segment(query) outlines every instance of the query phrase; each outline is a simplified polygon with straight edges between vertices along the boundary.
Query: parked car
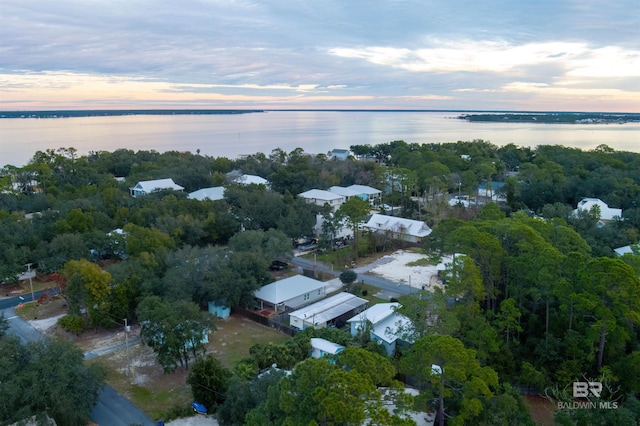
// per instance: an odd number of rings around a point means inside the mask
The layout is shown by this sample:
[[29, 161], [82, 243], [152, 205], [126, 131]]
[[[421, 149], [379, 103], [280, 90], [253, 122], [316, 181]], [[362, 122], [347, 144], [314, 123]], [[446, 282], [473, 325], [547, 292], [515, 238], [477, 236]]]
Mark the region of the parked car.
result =
[[272, 271], [279, 271], [288, 269], [288, 264], [289, 263], [278, 260], [273, 260], [269, 268]]

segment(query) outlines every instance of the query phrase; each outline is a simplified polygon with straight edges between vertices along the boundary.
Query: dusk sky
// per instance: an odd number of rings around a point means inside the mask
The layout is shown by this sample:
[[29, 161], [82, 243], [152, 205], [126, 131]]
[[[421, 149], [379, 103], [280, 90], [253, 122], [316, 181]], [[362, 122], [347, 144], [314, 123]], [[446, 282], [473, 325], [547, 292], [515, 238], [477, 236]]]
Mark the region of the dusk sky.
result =
[[284, 109], [291, 108], [442, 109], [640, 112], [640, 1], [636, 0], [528, 0], [367, 1], [345, 0], [171, 0], [0, 0], [0, 110], [155, 108], [239, 108]]

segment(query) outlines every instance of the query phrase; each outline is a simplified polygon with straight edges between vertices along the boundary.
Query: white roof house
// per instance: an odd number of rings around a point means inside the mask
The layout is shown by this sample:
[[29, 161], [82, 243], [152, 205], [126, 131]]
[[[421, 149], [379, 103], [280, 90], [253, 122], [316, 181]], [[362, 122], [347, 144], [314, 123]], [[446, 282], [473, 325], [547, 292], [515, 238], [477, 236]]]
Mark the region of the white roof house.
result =
[[383, 192], [379, 190], [370, 186], [354, 184], [347, 187], [349, 189], [358, 193], [360, 197], [369, 202], [373, 203], [377, 200], [379, 200]]
[[[621, 247], [614, 249], [614, 253], [615, 252], [617, 256], [622, 256], [626, 254], [634, 254], [634, 245], [629, 245], [627, 246]], [[636, 250], [640, 250], [640, 243], [636, 243], [638, 244], [635, 244], [635, 248]]]
[[345, 349], [345, 347], [341, 345], [335, 343], [321, 338], [310, 338], [311, 352], [311, 357], [316, 358], [321, 358], [325, 355], [335, 355], [339, 353]]
[[130, 194], [134, 197], [151, 193], [157, 191], [169, 189], [174, 190], [181, 191], [185, 188], [179, 185], [177, 185], [170, 177], [165, 179], [159, 179], [155, 180], [143, 181], [138, 182], [135, 186], [130, 188]]
[[389, 355], [392, 355], [395, 350], [397, 340], [402, 338], [401, 334], [410, 327], [411, 322], [407, 317], [395, 311], [402, 305], [396, 302], [391, 303], [383, 303], [377, 304], [366, 310], [356, 315], [347, 321], [351, 326], [351, 333], [353, 337], [366, 326], [367, 321], [371, 323], [372, 327], [370, 338], [373, 340], [384, 345]]
[[218, 200], [222, 200], [224, 197], [225, 188], [221, 186], [217, 187], [203, 188], [188, 194], [188, 199], [194, 199], [202, 201], [207, 199], [214, 201]]
[[357, 197], [361, 195], [361, 193], [347, 187], [335, 186], [333, 186], [328, 189], [328, 191], [341, 196], [344, 197], [345, 201], [353, 197]]
[[319, 301], [290, 313], [290, 325], [301, 330], [308, 328], [322, 328], [326, 327], [328, 323], [350, 312], [356, 312], [368, 303], [366, 299], [360, 298], [350, 293], [342, 292], [335, 295]]
[[233, 182], [243, 185], [248, 185], [252, 184], [269, 186], [269, 181], [259, 176], [255, 175], [244, 174], [234, 179]]
[[323, 282], [301, 275], [295, 275], [266, 285], [255, 291], [254, 295], [258, 302], [260, 309], [265, 309], [265, 306], [279, 312], [288, 307], [295, 309], [325, 297], [326, 293], [326, 286]]
[[330, 158], [340, 160], [347, 160], [350, 154], [350, 150], [346, 149], [333, 149], [330, 154]]
[[598, 206], [600, 213], [600, 220], [618, 220], [622, 218], [622, 209], [615, 208], [611, 208], [605, 203], [601, 200], [597, 198], [583, 198], [578, 204], [576, 209], [572, 211], [572, 216], [577, 216], [578, 211], [590, 211], [594, 206]]
[[395, 238], [411, 242], [419, 243], [424, 237], [429, 235], [433, 231], [424, 222], [415, 220], [383, 215], [381, 214], [373, 214], [365, 226], [372, 231], [387, 232], [391, 232]]
[[308, 203], [312, 203], [320, 206], [324, 206], [324, 204], [329, 204], [334, 210], [338, 208], [344, 201], [344, 197], [335, 193], [328, 191], [316, 189], [312, 189], [299, 194], [298, 196], [305, 199]]

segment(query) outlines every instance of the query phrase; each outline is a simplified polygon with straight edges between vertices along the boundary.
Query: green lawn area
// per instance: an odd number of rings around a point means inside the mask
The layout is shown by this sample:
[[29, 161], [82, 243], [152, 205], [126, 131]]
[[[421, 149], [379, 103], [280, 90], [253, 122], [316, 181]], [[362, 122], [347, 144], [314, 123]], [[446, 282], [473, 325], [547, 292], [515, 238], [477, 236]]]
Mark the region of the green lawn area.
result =
[[[176, 406], [186, 407], [192, 400], [191, 388], [186, 384], [187, 371], [183, 368], [179, 368], [173, 373], [164, 374], [161, 367], [157, 364], [155, 355], [149, 348], [141, 344], [129, 348], [129, 355], [133, 369], [133, 374], [130, 378], [125, 375], [126, 351], [121, 351], [104, 356], [92, 361], [104, 364], [108, 370], [107, 383], [130, 400], [138, 407], [153, 419], [158, 420], [166, 417], [167, 411]], [[217, 320], [217, 330], [209, 336], [207, 352], [212, 354], [228, 368], [232, 368], [235, 362], [244, 357], [249, 356], [249, 348], [256, 343], [267, 343], [280, 344], [290, 339], [290, 337], [241, 316], [231, 316], [227, 320]]]
[[[354, 294], [359, 297], [365, 299], [369, 302], [369, 307], [379, 303], [385, 303], [389, 302], [389, 300], [376, 297], [377, 296], [373, 296], [381, 290], [377, 287], [366, 284], [353, 284], [354, 288]], [[365, 293], [366, 291], [366, 295], [362, 295]]]
[[262, 325], [241, 316], [234, 315], [224, 320], [218, 320], [216, 323], [217, 330], [210, 336], [210, 340], [207, 346], [207, 351], [213, 353], [216, 358], [224, 365], [228, 368], [232, 368], [236, 362], [245, 357], [249, 357], [249, 350], [255, 343], [262, 343], [266, 344], [271, 343], [276, 345], [286, 342], [290, 337], [271, 328]]

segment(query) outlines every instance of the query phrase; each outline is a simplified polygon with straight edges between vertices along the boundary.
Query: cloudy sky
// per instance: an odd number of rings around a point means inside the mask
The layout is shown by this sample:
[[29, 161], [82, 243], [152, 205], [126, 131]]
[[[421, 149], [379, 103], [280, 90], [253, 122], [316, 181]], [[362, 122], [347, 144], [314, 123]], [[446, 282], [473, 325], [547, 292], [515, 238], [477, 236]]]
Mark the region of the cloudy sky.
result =
[[415, 0], [40, 0], [0, 0], [0, 110], [39, 109], [160, 108], [250, 108], [273, 109], [302, 108], [443, 109], [603, 111], [640, 112], [640, 1], [636, 0]]

